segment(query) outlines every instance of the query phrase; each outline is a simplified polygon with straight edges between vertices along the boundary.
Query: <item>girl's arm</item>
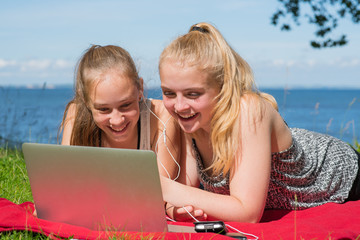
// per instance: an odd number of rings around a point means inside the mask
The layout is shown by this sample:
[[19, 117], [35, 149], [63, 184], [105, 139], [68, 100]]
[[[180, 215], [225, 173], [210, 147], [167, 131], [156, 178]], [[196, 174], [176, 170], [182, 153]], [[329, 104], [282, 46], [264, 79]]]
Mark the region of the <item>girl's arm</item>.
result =
[[[184, 184], [190, 185], [195, 187], [199, 187], [199, 182], [196, 171], [196, 162], [191, 157], [190, 147], [186, 143], [186, 139], [184, 134], [175, 120], [171, 116], [159, 100], [152, 100], [153, 109], [152, 110], [161, 120], [161, 122], [155, 118], [157, 123], [157, 130], [158, 134], [154, 134], [153, 146], [155, 146], [157, 140], [157, 155], [159, 171], [162, 179], [168, 179], [174, 181], [178, 181]], [[186, 210], [182, 207], [178, 208], [169, 203], [165, 203], [166, 212], [169, 216], [179, 221], [194, 220], [188, 215], [187, 211], [200, 220], [206, 220], [207, 216], [203, 210], [195, 208], [192, 206], [185, 206]], [[164, 142], [163, 133], [164, 123], [166, 123], [166, 145]]]
[[63, 119], [63, 125], [62, 138], [61, 145], [70, 145], [70, 141], [74, 123], [75, 119], [75, 104], [73, 103], [71, 104], [70, 104], [66, 113], [66, 117], [64, 121]]
[[238, 154], [230, 176], [230, 196], [212, 193], [193, 187], [188, 186], [166, 179], [162, 179], [162, 185], [164, 193], [164, 200], [176, 206], [180, 207], [190, 205], [202, 210], [207, 213], [209, 219], [220, 219], [224, 221], [257, 222], [261, 219], [266, 200], [270, 175], [271, 159], [271, 136], [274, 114], [274, 109], [267, 103], [262, 104], [263, 110], [260, 115], [258, 101], [250, 100], [244, 100], [242, 103], [241, 118], [241, 123], [239, 136], [242, 140], [241, 149], [241, 154]]
[[[192, 144], [191, 137], [186, 135], [181, 131], [182, 140], [181, 145], [181, 158], [180, 163], [181, 169], [179, 178], [175, 181], [192, 187], [199, 188], [200, 186], [200, 182], [198, 177], [197, 170], [196, 160], [193, 154], [192, 149]], [[166, 212], [170, 218], [175, 219], [179, 221], [194, 221], [193, 216], [200, 221], [207, 220], [207, 214], [203, 210], [190, 205], [178, 207], [176, 207], [170, 203], [166, 203]]]

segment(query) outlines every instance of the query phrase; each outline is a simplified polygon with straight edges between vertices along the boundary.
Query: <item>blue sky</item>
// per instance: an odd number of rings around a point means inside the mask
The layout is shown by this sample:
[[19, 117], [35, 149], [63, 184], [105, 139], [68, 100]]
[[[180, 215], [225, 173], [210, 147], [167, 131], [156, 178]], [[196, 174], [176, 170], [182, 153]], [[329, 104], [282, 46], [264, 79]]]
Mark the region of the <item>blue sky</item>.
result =
[[138, 66], [140, 72], [148, 87], [160, 86], [157, 68], [158, 58], [163, 48], [177, 36], [186, 32], [192, 24], [204, 21], [214, 24], [230, 44], [252, 67], [259, 87], [319, 87], [360, 88], [360, 24], [352, 24], [350, 20], [341, 21], [335, 34], [347, 33], [350, 42], [346, 47], [320, 50], [310, 48], [309, 44], [315, 30], [314, 26], [305, 24], [306, 20], [302, 19], [302, 25], [289, 32], [284, 32], [270, 24], [270, 18], [278, 6], [277, 0], [184, 0], [180, 1], [158, 0], [107, 0], [103, 1], [85, 0], [64, 0], [60, 1], [20, 0], [16, 1], [6, 0], [0, 2], [0, 86], [42, 86], [45, 82], [48, 87], [60, 84], [72, 84], [74, 77], [74, 67], [81, 54], [92, 44], [114, 44], [122, 46], [130, 52]]

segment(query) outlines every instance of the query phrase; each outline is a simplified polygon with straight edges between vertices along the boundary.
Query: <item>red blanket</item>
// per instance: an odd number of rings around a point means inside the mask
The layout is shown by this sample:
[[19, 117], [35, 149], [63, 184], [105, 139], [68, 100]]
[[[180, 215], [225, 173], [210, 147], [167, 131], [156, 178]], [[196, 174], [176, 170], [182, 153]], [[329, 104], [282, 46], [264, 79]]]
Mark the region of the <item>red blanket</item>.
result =
[[[233, 227], [243, 232], [249, 233], [257, 236], [261, 239], [269, 240], [276, 239], [317, 239], [321, 240], [326, 239], [360, 239], [360, 201], [355, 201], [342, 204], [329, 203], [321, 206], [305, 210], [299, 211], [266, 210], [260, 223], [254, 224], [234, 222], [226, 222], [230, 231], [234, 232], [231, 227]], [[0, 231], [24, 230], [42, 233], [55, 239], [60, 237], [65, 238], [70, 237], [80, 239], [107, 239], [113, 236], [127, 236], [131, 238], [140, 238], [144, 236], [151, 236], [155, 239], [213, 239], [232, 239], [222, 235], [207, 233], [147, 233], [125, 232], [103, 232], [93, 231], [86, 228], [60, 223], [47, 221], [34, 217], [32, 214], [34, 207], [33, 203], [27, 202], [17, 205], [4, 198], [0, 198]], [[192, 226], [192, 223], [173, 223], [175, 224]], [[254, 237], [248, 235], [248, 239], [254, 239]]]

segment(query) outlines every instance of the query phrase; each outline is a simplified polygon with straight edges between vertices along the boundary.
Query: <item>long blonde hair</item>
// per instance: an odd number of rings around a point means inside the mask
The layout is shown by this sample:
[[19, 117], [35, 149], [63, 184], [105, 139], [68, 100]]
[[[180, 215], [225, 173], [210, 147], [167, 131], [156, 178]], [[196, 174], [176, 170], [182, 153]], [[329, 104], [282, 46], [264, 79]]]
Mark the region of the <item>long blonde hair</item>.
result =
[[71, 135], [70, 143], [71, 145], [94, 146], [101, 146], [101, 129], [95, 124], [89, 105], [90, 98], [89, 94], [99, 81], [99, 80], [90, 77], [94, 75], [88, 74], [91, 71], [101, 72], [115, 67], [121, 70], [123, 74], [133, 80], [139, 91], [141, 87], [140, 79], [134, 62], [129, 53], [124, 49], [118, 46], [110, 45], [104, 46], [92, 45], [81, 57], [76, 67], [75, 94], [74, 98], [68, 103], [65, 109], [63, 119], [59, 131], [60, 133], [63, 129], [65, 124], [66, 114], [67, 116], [69, 108], [73, 103], [75, 106], [75, 119]]
[[253, 93], [258, 96], [261, 96], [256, 87], [252, 71], [247, 62], [234, 51], [215, 27], [207, 23], [199, 23], [192, 26], [187, 34], [181, 36], [176, 39], [165, 48], [160, 57], [159, 68], [160, 70], [163, 63], [171, 59], [184, 66], [196, 66], [199, 71], [205, 71], [208, 75], [208, 85], [218, 87], [219, 93], [216, 98], [216, 103], [212, 113], [211, 128], [211, 143], [213, 151], [213, 164], [208, 168], [212, 170], [212, 174], [217, 175], [221, 173], [227, 174], [234, 162], [236, 155], [240, 151], [241, 141], [239, 133], [240, 129], [240, 124], [239, 117], [241, 109], [241, 97], [246, 93]]

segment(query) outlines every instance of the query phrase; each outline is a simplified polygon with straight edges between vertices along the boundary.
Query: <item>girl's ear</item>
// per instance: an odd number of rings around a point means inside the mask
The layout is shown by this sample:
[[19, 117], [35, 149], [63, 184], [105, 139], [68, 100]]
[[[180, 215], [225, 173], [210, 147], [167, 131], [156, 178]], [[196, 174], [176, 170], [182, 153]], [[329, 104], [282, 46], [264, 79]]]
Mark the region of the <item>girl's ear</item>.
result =
[[139, 79], [139, 101], [141, 101], [144, 97], [143, 81], [143, 79], [141, 76]]

